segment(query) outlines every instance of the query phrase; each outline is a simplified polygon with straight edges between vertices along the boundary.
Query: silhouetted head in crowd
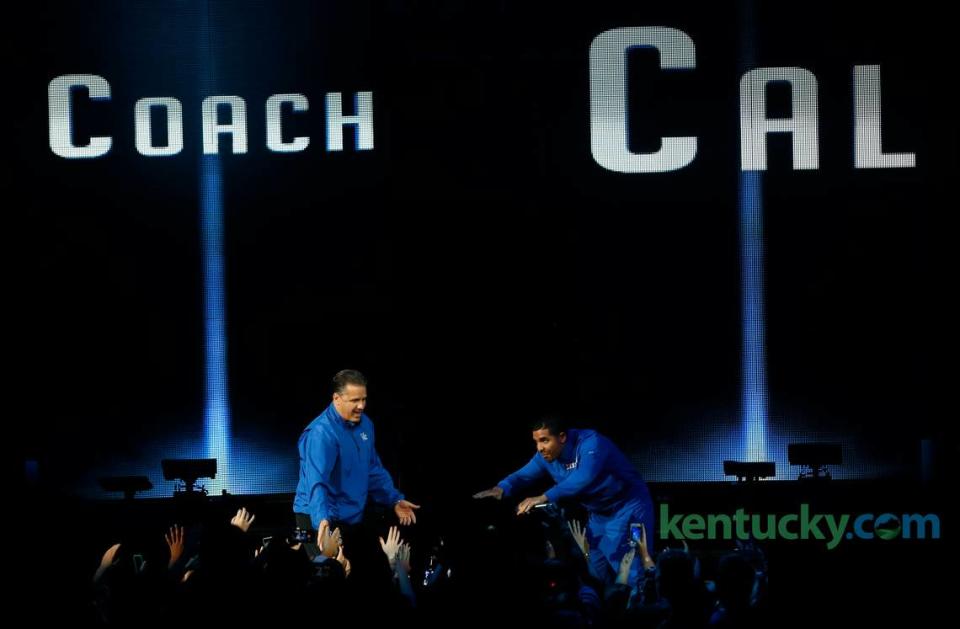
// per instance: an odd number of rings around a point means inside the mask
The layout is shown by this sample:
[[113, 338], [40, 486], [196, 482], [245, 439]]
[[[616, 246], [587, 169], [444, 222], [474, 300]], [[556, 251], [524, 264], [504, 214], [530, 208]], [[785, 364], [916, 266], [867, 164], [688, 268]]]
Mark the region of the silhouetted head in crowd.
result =
[[749, 558], [741, 553], [734, 552], [721, 557], [718, 568], [716, 582], [718, 600], [723, 608], [729, 611], [737, 611], [748, 609], [753, 604], [757, 589], [757, 574], [753, 564]]

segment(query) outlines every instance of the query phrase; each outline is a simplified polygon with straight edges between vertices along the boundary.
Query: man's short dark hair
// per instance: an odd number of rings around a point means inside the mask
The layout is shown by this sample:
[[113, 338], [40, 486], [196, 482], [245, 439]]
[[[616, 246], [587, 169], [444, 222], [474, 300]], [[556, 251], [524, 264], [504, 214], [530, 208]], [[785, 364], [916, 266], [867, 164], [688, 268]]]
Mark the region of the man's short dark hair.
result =
[[534, 431], [546, 429], [554, 436], [558, 436], [563, 433], [566, 433], [568, 429], [566, 422], [561, 418], [555, 415], [547, 415], [539, 418], [531, 424], [531, 430]]
[[363, 386], [367, 387], [367, 381], [364, 375], [359, 371], [350, 369], [346, 369], [338, 372], [333, 378], [333, 391], [337, 394], [342, 394], [347, 385]]

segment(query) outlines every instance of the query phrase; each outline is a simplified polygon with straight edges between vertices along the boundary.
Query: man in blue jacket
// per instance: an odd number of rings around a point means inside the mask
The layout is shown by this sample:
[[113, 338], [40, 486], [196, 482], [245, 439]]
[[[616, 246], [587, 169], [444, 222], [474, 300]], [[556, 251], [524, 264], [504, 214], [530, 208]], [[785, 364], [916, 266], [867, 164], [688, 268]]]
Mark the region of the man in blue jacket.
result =
[[[416, 522], [415, 510], [420, 507], [408, 501], [395, 487], [389, 474], [383, 466], [376, 451], [373, 424], [364, 411], [367, 401], [367, 381], [359, 371], [342, 369], [333, 379], [334, 390], [332, 403], [305, 428], [299, 440], [300, 474], [293, 506], [298, 527], [318, 530], [318, 545], [322, 548], [326, 530], [343, 525], [355, 525], [361, 522], [368, 496], [377, 503], [392, 507], [400, 523], [405, 526]], [[308, 553], [315, 555], [318, 549], [307, 544]]]
[[[474, 498], [518, 497], [524, 489], [537, 482], [551, 478], [556, 484], [543, 494], [523, 499], [517, 507], [517, 514], [525, 514], [538, 505], [576, 498], [588, 512], [586, 535], [589, 546], [588, 560], [593, 573], [607, 581], [614, 581], [624, 554], [631, 548], [631, 524], [643, 524], [647, 532], [648, 546], [652, 552], [654, 524], [654, 509], [649, 491], [642, 477], [621, 451], [607, 438], [593, 430], [567, 429], [561, 421], [552, 418], [539, 421], [533, 427], [533, 437], [538, 451], [524, 467], [503, 479], [495, 487], [475, 494]], [[637, 565], [632, 565], [628, 581], [633, 585], [638, 577]]]

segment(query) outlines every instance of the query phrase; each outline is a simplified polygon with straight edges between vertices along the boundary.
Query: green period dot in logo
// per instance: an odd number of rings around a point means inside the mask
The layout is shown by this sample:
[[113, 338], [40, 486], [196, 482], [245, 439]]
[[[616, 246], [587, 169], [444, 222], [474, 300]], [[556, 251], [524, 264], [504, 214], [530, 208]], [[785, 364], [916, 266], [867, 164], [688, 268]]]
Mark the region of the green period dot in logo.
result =
[[901, 531], [901, 527], [899, 519], [891, 514], [883, 514], [875, 520], [874, 530], [878, 538], [885, 540], [890, 540], [898, 537]]

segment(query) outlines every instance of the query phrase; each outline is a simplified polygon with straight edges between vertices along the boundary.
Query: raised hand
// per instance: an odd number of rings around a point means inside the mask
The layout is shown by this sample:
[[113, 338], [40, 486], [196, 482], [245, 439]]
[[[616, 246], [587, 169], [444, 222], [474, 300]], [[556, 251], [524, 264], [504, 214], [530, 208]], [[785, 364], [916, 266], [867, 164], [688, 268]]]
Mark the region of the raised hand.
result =
[[96, 571], [93, 578], [94, 582], [99, 581], [105, 571], [117, 561], [116, 555], [120, 548], [121, 544], [117, 543], [108, 548], [102, 557], [100, 565]]
[[549, 540], [545, 542], [546, 560], [552, 560], [556, 559], [556, 552], [554, 546]]
[[344, 567], [345, 576], [349, 576], [351, 572], [351, 564], [349, 560], [345, 557], [344, 550], [342, 544], [337, 546], [338, 550], [336, 556], [336, 560]]
[[168, 564], [168, 569], [172, 569], [181, 557], [184, 551], [184, 528], [180, 526], [175, 525], [168, 530], [164, 537], [169, 550], [170, 557]]
[[342, 545], [341, 533], [339, 527], [332, 530], [329, 529], [329, 524], [325, 525], [322, 521], [320, 530], [318, 532], [318, 545], [322, 554], [329, 558], [336, 558]]
[[[649, 553], [647, 542], [647, 537], [645, 529], [645, 525], [641, 522], [640, 526], [641, 530], [641, 538], [638, 543], [637, 550], [643, 563], [645, 569], [655, 566], [655, 563]], [[685, 539], [683, 543], [686, 550], [687, 548]]]
[[403, 572], [405, 574], [409, 574], [411, 569], [411, 547], [409, 543], [403, 543], [399, 546], [396, 558], [396, 569]]
[[636, 555], [636, 548], [630, 548], [624, 555], [621, 560], [618, 572], [616, 579], [616, 583], [623, 585], [628, 583], [630, 569]]
[[575, 541], [577, 546], [582, 552], [585, 557], [589, 557], [589, 543], [587, 539], [585, 530], [578, 520], [569, 520], [567, 523], [569, 529]]
[[249, 530], [250, 526], [255, 519], [255, 515], [247, 511], [245, 508], [241, 508], [234, 517], [230, 521], [231, 525], [238, 527], [245, 533]]
[[399, 528], [392, 525], [389, 529], [386, 542], [382, 536], [379, 539], [381, 547], [389, 562], [391, 569], [395, 568], [398, 552], [401, 547], [402, 543], [400, 536]]

